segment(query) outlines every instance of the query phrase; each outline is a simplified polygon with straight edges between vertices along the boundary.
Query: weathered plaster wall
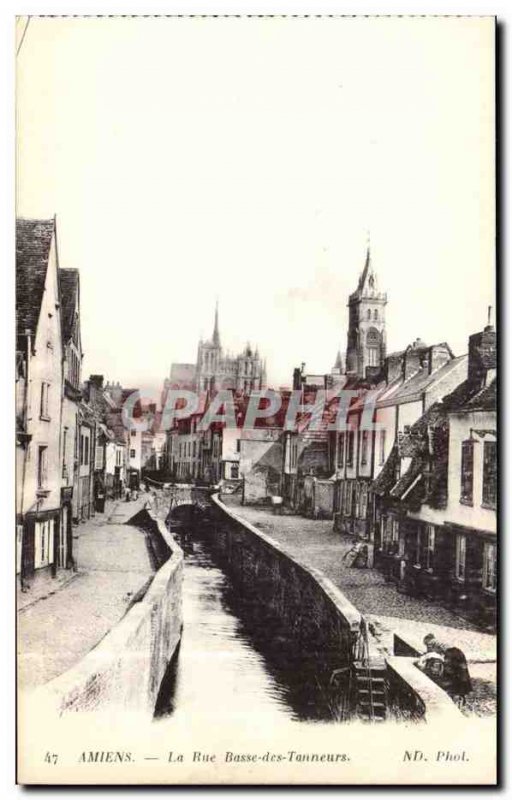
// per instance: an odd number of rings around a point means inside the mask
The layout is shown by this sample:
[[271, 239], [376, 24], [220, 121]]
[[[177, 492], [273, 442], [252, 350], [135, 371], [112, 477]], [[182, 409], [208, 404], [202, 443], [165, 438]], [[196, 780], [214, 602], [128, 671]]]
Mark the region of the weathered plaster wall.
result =
[[261, 429], [243, 430], [240, 447], [240, 474], [244, 481], [244, 502], [251, 503], [267, 501], [270, 495], [279, 493], [284, 453], [283, 449], [282, 432], [278, 429]]

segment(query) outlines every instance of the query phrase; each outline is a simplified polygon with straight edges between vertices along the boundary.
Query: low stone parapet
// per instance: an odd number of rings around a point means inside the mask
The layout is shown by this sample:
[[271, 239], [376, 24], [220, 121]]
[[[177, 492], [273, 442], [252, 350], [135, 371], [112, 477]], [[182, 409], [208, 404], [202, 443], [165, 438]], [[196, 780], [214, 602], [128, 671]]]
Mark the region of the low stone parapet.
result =
[[[182, 599], [183, 553], [164, 525], [151, 511], [145, 510], [147, 527], [156, 530], [169, 550], [170, 556], [156, 573], [146, 593], [140, 601], [134, 604], [116, 626], [76, 665], [36, 691], [38, 700], [51, 706], [59, 713], [114, 708], [125, 708], [152, 716], [160, 686], [166, 670], [180, 640], [182, 627]], [[142, 525], [142, 515], [139, 515], [138, 524]]]
[[426, 722], [444, 720], [461, 720], [463, 715], [444, 690], [435, 683], [415, 665], [416, 659], [403, 656], [393, 656], [386, 659], [388, 678], [388, 696], [391, 709], [396, 717], [418, 718]]

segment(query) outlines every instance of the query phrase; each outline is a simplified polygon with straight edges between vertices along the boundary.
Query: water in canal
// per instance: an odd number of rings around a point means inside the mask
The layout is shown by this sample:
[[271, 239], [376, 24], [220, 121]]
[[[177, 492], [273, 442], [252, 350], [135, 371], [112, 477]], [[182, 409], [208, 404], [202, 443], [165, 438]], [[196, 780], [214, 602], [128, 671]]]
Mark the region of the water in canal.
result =
[[214, 717], [242, 721], [257, 712], [259, 718], [265, 717], [266, 723], [296, 720], [332, 721], [332, 714], [315, 685], [314, 673], [291, 655], [285, 639], [274, 621], [263, 618], [255, 619], [254, 614], [241, 601], [228, 578], [215, 562], [203, 540], [175, 534], [185, 553], [183, 596], [184, 629], [180, 646], [162, 684], [156, 710], [156, 718], [190, 719], [207, 709]]

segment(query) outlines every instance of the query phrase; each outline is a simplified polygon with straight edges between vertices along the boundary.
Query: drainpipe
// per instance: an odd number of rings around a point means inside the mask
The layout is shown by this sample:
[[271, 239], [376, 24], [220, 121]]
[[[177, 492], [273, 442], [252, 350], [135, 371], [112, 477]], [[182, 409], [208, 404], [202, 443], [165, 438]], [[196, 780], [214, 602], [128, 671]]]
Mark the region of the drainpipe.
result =
[[60, 549], [60, 542], [61, 535], [66, 535], [62, 530], [62, 469], [63, 461], [62, 444], [63, 407], [64, 401], [64, 384], [65, 378], [64, 374], [65, 366], [65, 360], [64, 349], [62, 339], [62, 330], [60, 316], [60, 302], [59, 305], [59, 329], [61, 332], [61, 357], [60, 362], [61, 370], [60, 393], [59, 426], [59, 443], [58, 448], [59, 458], [58, 463], [60, 490], [59, 506], [60, 508], [59, 517], [57, 523], [57, 539], [59, 547], [55, 547], [55, 528], [54, 531], [54, 545], [53, 549], [54, 557], [54, 563], [52, 569], [52, 575], [56, 578], [59, 557], [58, 553]]
[[[24, 395], [23, 419], [25, 431], [28, 435], [28, 421], [29, 419], [28, 412], [30, 400], [31, 351], [32, 347], [31, 340], [31, 330], [25, 329], [26, 343], [26, 379]], [[20, 514], [22, 527], [21, 556], [20, 579], [23, 587], [25, 578], [24, 559], [25, 537], [24, 506], [26, 475], [27, 453], [29, 442], [27, 441], [24, 448], [22, 476]]]
[[[57, 234], [57, 215], [54, 213], [54, 230], [56, 265], [56, 284], [57, 300], [56, 307], [60, 346], [61, 350], [60, 357], [61, 378], [60, 383], [59, 433], [58, 440], [58, 464], [59, 486], [59, 514], [57, 522], [57, 541], [60, 542], [61, 530], [62, 508], [62, 495], [61, 491], [62, 485], [62, 433], [64, 382], [64, 366], [65, 358], [64, 345], [62, 337], [61, 312], [59, 274], [59, 254]], [[54, 561], [52, 567], [52, 576], [56, 578], [58, 559], [58, 548], [54, 547], [56, 543], [55, 528], [54, 526], [53, 549]]]

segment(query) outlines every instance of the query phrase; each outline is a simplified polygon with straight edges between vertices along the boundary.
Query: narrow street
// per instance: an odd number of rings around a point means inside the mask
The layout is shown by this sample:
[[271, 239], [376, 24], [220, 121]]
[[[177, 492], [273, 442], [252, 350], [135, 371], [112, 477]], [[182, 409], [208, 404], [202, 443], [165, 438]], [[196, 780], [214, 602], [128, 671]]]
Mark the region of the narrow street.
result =
[[134, 596], [153, 576], [153, 567], [149, 556], [144, 532], [125, 523], [143, 507], [143, 501], [128, 502], [118, 501], [107, 503], [105, 514], [99, 514], [74, 528], [74, 552], [77, 568], [75, 573], [66, 571], [64, 578], [54, 579], [48, 577], [36, 582], [28, 592], [19, 591], [17, 619], [18, 631], [18, 685], [20, 689], [37, 686], [47, 682], [71, 667], [87, 654], [124, 615]]
[[420, 642], [427, 633], [434, 633], [441, 641], [459, 646], [466, 654], [475, 691], [468, 699], [468, 710], [480, 715], [494, 714], [496, 709], [496, 636], [478, 631], [473, 625], [437, 603], [398, 593], [394, 585], [386, 582], [379, 570], [350, 568], [342, 559], [353, 543], [353, 537], [334, 532], [332, 520], [315, 520], [293, 515], [276, 515], [268, 508], [257, 506], [241, 506], [238, 496], [226, 495], [221, 498], [225, 505], [286, 548], [293, 557], [325, 574], [374, 626], [376, 637], [384, 653], [392, 654], [393, 632], [401, 633]]

